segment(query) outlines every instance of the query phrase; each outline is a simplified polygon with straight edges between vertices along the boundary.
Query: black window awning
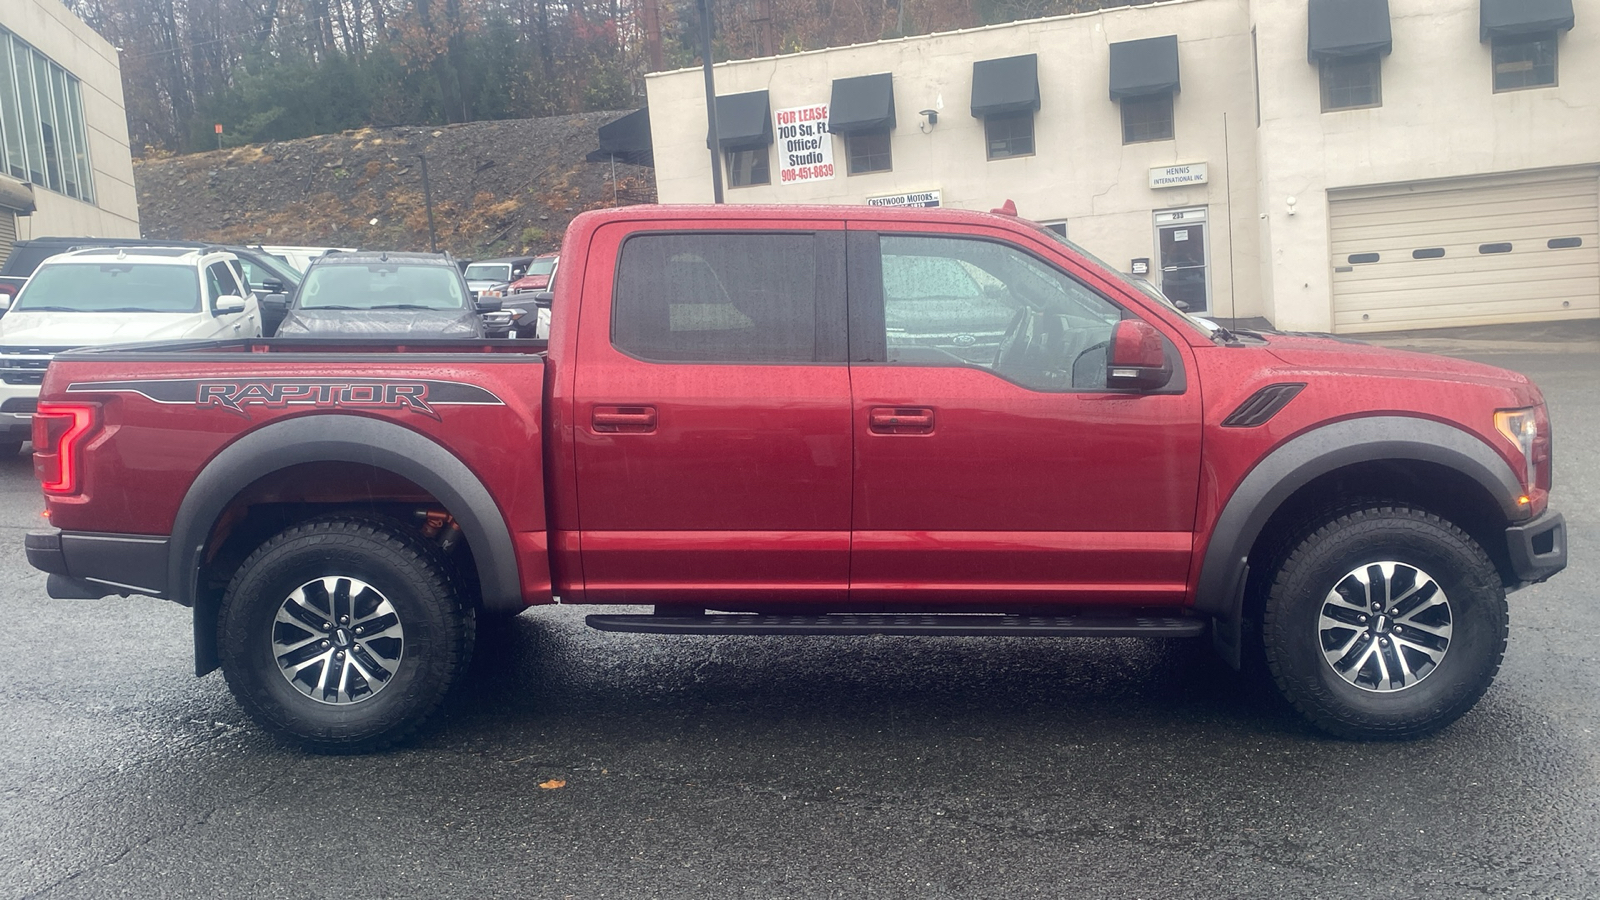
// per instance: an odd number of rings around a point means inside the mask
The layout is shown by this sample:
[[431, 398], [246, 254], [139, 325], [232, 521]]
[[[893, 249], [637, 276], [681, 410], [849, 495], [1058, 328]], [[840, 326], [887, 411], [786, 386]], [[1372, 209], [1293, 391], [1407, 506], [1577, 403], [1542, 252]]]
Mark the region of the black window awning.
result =
[[1388, 0], [1310, 0], [1308, 51], [1311, 62], [1332, 58], [1366, 55], [1374, 52], [1387, 54], [1393, 49]]
[[1486, 42], [1495, 37], [1510, 37], [1573, 29], [1575, 22], [1573, 0], [1481, 0], [1480, 10], [1481, 40]]
[[601, 162], [614, 159], [636, 165], [653, 166], [653, 151], [648, 106], [618, 118], [598, 129], [599, 149], [588, 154], [586, 160], [594, 162]]
[[[750, 149], [768, 146], [773, 143], [773, 127], [767, 91], [755, 91], [738, 94], [716, 96], [716, 113], [719, 143], [723, 151]], [[708, 147], [710, 140], [708, 127]]]
[[1124, 98], [1176, 92], [1180, 90], [1178, 43], [1176, 34], [1110, 44], [1110, 95], [1113, 100]]
[[892, 130], [896, 124], [891, 74], [884, 73], [833, 80], [828, 125], [829, 131], [842, 134], [860, 133]]
[[1040, 109], [1040, 96], [1037, 72], [1037, 58], [1035, 54], [1004, 58], [978, 61], [973, 64], [971, 111], [973, 116], [978, 117], [994, 114]]

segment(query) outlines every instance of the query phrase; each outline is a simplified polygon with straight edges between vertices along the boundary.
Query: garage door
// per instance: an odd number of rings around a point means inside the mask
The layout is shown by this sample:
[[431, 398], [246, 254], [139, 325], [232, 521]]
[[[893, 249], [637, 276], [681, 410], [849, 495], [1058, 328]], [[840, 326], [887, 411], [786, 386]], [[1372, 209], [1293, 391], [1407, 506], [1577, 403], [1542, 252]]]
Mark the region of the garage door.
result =
[[0, 206], [0, 266], [2, 266], [10, 254], [16, 239], [16, 215], [10, 210]]
[[1600, 170], [1586, 169], [1331, 192], [1330, 198], [1334, 331], [1358, 332], [1600, 317]]

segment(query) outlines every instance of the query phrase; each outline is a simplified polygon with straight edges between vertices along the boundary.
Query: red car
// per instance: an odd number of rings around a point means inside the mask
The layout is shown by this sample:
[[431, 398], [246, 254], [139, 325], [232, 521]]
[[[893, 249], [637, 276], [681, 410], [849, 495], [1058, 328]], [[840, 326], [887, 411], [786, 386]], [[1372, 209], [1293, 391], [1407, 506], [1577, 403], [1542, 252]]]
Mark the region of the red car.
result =
[[35, 463], [53, 528], [26, 536], [28, 557], [61, 599], [140, 593], [193, 607], [198, 673], [221, 666], [235, 695], [263, 727], [316, 751], [365, 750], [398, 741], [424, 722], [463, 675], [478, 626], [537, 604], [638, 604], [639, 613], [590, 616], [596, 629], [660, 634], [1209, 637], [1230, 664], [1260, 652], [1280, 690], [1318, 728], [1356, 738], [1409, 738], [1436, 731], [1466, 713], [1491, 685], [1507, 641], [1507, 594], [1560, 572], [1567, 560], [1565, 520], [1550, 508], [1552, 433], [1541, 392], [1522, 375], [1455, 359], [1386, 350], [1331, 336], [1235, 333], [1189, 317], [1042, 227], [1013, 217], [952, 210], [728, 205], [716, 207], [637, 206], [580, 214], [566, 233], [551, 339], [545, 342], [243, 341], [64, 352], [48, 367], [35, 420]]
[[511, 283], [508, 289], [508, 293], [552, 290], [551, 285], [559, 263], [559, 254], [546, 254], [535, 257], [531, 262], [525, 274]]

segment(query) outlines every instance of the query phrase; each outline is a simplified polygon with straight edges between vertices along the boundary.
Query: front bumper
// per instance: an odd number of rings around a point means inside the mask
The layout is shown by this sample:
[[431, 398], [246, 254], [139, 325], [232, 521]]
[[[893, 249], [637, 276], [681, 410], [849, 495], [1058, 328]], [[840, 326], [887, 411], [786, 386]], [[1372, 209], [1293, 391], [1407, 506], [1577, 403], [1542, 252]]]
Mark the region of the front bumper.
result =
[[[32, 420], [40, 390], [40, 384], [16, 384], [0, 382], [0, 439], [15, 440], [31, 440]], [[0, 368], [5, 364], [0, 361]]]
[[28, 533], [25, 538], [26, 555], [30, 566], [50, 574], [46, 591], [54, 599], [96, 599], [108, 596], [138, 594], [163, 598], [166, 592], [169, 538], [162, 536], [51, 531]]
[[1529, 584], [1543, 582], [1567, 566], [1567, 545], [1564, 518], [1560, 513], [1547, 510], [1533, 520], [1506, 528], [1507, 545], [1510, 561], [1520, 583]]

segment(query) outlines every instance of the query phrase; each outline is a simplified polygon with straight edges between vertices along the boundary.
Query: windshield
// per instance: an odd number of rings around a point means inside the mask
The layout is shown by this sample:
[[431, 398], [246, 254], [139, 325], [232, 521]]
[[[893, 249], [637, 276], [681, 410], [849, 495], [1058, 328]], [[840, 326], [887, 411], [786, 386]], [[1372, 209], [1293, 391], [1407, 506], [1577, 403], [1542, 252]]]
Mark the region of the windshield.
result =
[[465, 272], [465, 278], [470, 281], [479, 281], [502, 282], [509, 281], [511, 268], [509, 264], [474, 264], [468, 266]]
[[1209, 336], [1217, 330], [1217, 325], [1207, 320], [1196, 317], [1180, 309], [1151, 282], [1141, 277], [1126, 274], [1055, 231], [1038, 225], [1040, 231], [1093, 263], [1123, 282], [1133, 286], [1141, 293], [1155, 300], [1205, 335]]
[[555, 258], [534, 259], [530, 264], [525, 275], [534, 276], [547, 276], [553, 271], [557, 262]]
[[40, 266], [21, 292], [11, 311], [191, 313], [200, 310], [200, 287], [196, 269], [189, 265], [117, 262], [100, 264], [72, 263]]
[[466, 299], [459, 278], [453, 269], [442, 266], [403, 265], [394, 263], [367, 265], [338, 264], [314, 266], [306, 276], [296, 305], [304, 309], [461, 309], [466, 307]]

